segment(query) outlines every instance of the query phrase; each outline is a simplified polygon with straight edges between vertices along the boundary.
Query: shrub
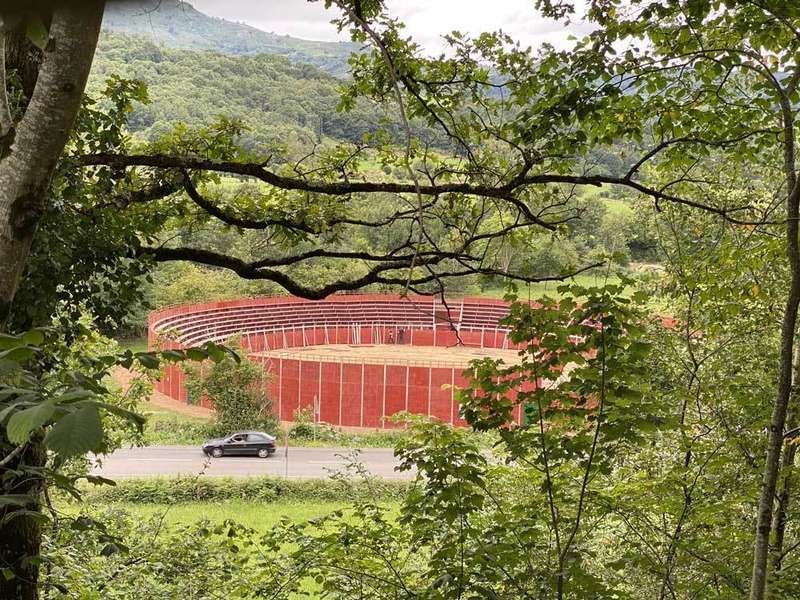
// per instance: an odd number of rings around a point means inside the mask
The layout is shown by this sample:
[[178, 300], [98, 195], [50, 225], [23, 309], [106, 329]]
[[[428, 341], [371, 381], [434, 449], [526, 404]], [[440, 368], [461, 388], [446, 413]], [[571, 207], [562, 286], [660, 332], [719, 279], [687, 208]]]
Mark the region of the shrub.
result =
[[194, 445], [200, 444], [212, 438], [228, 435], [230, 431], [222, 432], [219, 424], [213, 421], [197, 421], [178, 418], [171, 418], [160, 415], [149, 417], [143, 438], [147, 445], [171, 445], [176, 444], [181, 445], [185, 444]]
[[313, 411], [311, 408], [297, 408], [293, 414], [293, 422], [289, 429], [288, 434], [289, 438], [295, 440], [307, 440], [337, 442], [341, 442], [342, 435], [340, 431], [327, 424], [314, 422]]
[[169, 478], [128, 479], [120, 481], [114, 486], [87, 487], [84, 496], [87, 501], [169, 504], [182, 502], [242, 500], [259, 500], [265, 502], [288, 501], [332, 501], [397, 500], [411, 488], [411, 482], [405, 481], [373, 479], [288, 479], [273, 477], [229, 478], [207, 477], [175, 477]]
[[345, 431], [326, 423], [314, 423], [312, 408], [304, 409], [296, 409], [293, 414], [293, 422], [288, 431], [288, 437], [302, 445], [321, 445], [326, 444], [347, 447], [394, 447], [408, 436], [404, 429], [376, 430], [372, 431], [352, 432]]
[[43, 570], [44, 596], [51, 600], [80, 598], [84, 600], [115, 600], [223, 597], [222, 593], [208, 595], [212, 590], [225, 590], [224, 598], [252, 598], [254, 589], [263, 592], [262, 596], [282, 597], [274, 571], [262, 564], [254, 568], [265, 549], [258, 546], [260, 534], [229, 520], [220, 525], [205, 521], [165, 528], [162, 516], [142, 518], [114, 508], [92, 507], [90, 514], [81, 514], [68, 526], [46, 527], [43, 538], [42, 553], [47, 569]]
[[244, 429], [264, 429], [274, 432], [279, 424], [272, 410], [272, 402], [265, 392], [265, 380], [266, 374], [260, 366], [245, 358], [239, 362], [229, 359], [215, 363], [202, 363], [198, 366], [188, 366], [184, 368], [187, 374], [186, 386], [189, 397], [193, 399], [207, 397], [216, 411], [217, 419], [217, 430], [227, 432]]

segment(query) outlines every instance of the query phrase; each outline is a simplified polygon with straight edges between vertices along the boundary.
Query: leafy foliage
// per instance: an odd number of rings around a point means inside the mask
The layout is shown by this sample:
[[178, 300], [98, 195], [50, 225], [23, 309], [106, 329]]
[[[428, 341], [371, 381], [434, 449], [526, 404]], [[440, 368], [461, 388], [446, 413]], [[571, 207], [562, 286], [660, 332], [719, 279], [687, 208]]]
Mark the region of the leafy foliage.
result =
[[237, 118], [248, 125], [241, 141], [245, 148], [265, 156], [272, 154], [288, 160], [297, 160], [316, 144], [329, 139], [359, 144], [365, 135], [389, 126], [394, 139], [399, 139], [399, 124], [392, 114], [373, 104], [359, 102], [354, 110], [347, 112], [337, 110], [341, 81], [309, 65], [295, 64], [272, 52], [253, 56], [231, 56], [217, 53], [163, 48], [144, 38], [128, 35], [106, 34], [99, 44], [89, 88], [91, 94], [112, 74], [144, 82], [149, 87], [151, 103], [137, 106], [131, 113], [129, 123], [131, 131], [145, 139], [154, 140], [169, 133], [179, 122], [194, 128], [206, 125], [220, 115]]
[[[108, 481], [79, 470], [73, 475], [65, 468], [71, 460], [82, 459], [89, 452], [100, 454], [109, 452], [114, 445], [113, 424], [106, 417], [117, 417], [142, 432], [145, 419], [132, 410], [138, 399], [118, 397], [106, 387], [105, 379], [114, 365], [130, 368], [134, 363], [146, 368], [157, 368], [161, 361], [175, 362], [185, 360], [189, 356], [223, 360], [228, 351], [211, 343], [184, 351], [169, 351], [161, 353], [134, 353], [129, 350], [117, 355], [82, 353], [76, 356], [52, 330], [37, 329], [18, 335], [0, 334], [0, 423], [3, 427], [2, 445], [4, 458], [0, 468], [2, 485], [0, 500], [21, 495], [17, 491], [20, 478], [39, 484], [31, 487], [26, 502], [36, 505], [40, 486], [55, 485], [78, 497], [75, 482], [82, 479], [98, 482]], [[38, 447], [49, 451], [46, 462], [39, 458]]]
[[263, 368], [245, 357], [239, 360], [227, 359], [209, 364], [203, 363], [186, 367], [187, 377], [186, 388], [191, 402], [197, 402], [202, 398], [207, 398], [216, 412], [216, 428], [220, 435], [227, 435], [237, 430], [262, 429], [268, 432], [276, 432], [278, 423], [272, 408], [272, 400], [267, 396], [266, 389], [267, 376]]
[[390, 500], [402, 496], [410, 487], [409, 481], [371, 479], [368, 483], [358, 479], [288, 479], [273, 477], [251, 477], [238, 479], [213, 477], [175, 477], [169, 478], [129, 479], [117, 482], [115, 486], [83, 487], [84, 497], [94, 502], [115, 503], [119, 502], [161, 504], [166, 505], [185, 502], [223, 502], [236, 499], [247, 499], [265, 502], [278, 502], [337, 501], [347, 498], [357, 501]]

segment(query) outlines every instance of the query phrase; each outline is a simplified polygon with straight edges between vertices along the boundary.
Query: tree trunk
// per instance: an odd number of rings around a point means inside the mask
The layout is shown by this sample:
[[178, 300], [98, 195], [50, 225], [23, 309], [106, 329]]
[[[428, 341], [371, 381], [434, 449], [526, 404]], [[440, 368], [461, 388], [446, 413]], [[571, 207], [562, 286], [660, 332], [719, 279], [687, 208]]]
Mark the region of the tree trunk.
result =
[[[0, 573], [0, 600], [36, 600], [38, 596], [38, 563], [31, 559], [39, 556], [41, 541], [41, 526], [39, 521], [27, 515], [15, 516], [15, 512], [19, 512], [20, 507], [8, 507], [0, 509]], [[35, 466], [44, 466], [46, 458], [44, 447], [39, 439], [26, 445], [24, 452], [16, 457], [4, 467], [0, 467], [0, 477], [4, 477], [0, 494], [25, 494], [30, 496], [30, 501], [22, 508], [27, 511], [39, 512], [41, 508], [40, 501], [42, 480], [36, 477], [11, 477], [12, 470], [22, 465]], [[6, 444], [0, 444], [0, 452], [7, 457], [9, 448]]]
[[781, 451], [783, 447], [786, 418], [792, 390], [793, 351], [797, 325], [798, 307], [800, 303], [800, 246], [798, 238], [798, 225], [800, 193], [797, 184], [795, 161], [794, 115], [791, 103], [784, 90], [780, 90], [784, 137], [784, 170], [786, 178], [786, 231], [787, 255], [790, 271], [790, 285], [782, 322], [778, 388], [770, 421], [768, 443], [761, 493], [758, 505], [750, 595], [750, 600], [764, 600], [768, 571], [769, 545], [772, 526], [773, 507], [781, 464]]
[[[784, 444], [781, 462], [782, 470], [781, 489], [777, 498], [777, 506], [772, 520], [771, 531], [772, 542], [770, 550], [771, 556], [770, 562], [773, 572], [773, 578], [768, 578], [765, 595], [769, 598], [777, 597], [774, 587], [780, 579], [783, 560], [783, 549], [789, 508], [792, 498], [794, 476], [793, 472], [797, 446], [792, 440], [787, 440]], [[790, 431], [797, 427], [800, 416], [800, 353], [796, 353], [794, 358], [793, 383], [790, 408], [787, 418], [787, 427]]]
[[[38, 74], [22, 73], [23, 85], [34, 85], [23, 117], [11, 132], [13, 140], [0, 157], [0, 332], [3, 329], [29, 253], [33, 237], [46, 204], [49, 185], [59, 159], [63, 152], [80, 107], [97, 42], [104, 8], [104, 0], [67, 0], [54, 3], [49, 38]], [[39, 520], [17, 507], [7, 506], [0, 511], [0, 600], [35, 600], [38, 596], [38, 565], [34, 559], [39, 554], [41, 535]], [[45, 461], [44, 449], [39, 442], [30, 442], [19, 455], [9, 456], [14, 449], [5, 438], [5, 432], [0, 428], [0, 462], [9, 461], [0, 467], [2, 486], [0, 493], [27, 494], [31, 498], [24, 511], [39, 512], [42, 479], [28, 473], [18, 476], [12, 475], [18, 466], [42, 467]], [[9, 53], [9, 61], [24, 60]]]
[[35, 86], [24, 116], [17, 125], [8, 154], [0, 160], [0, 324], [5, 322], [24, 267], [37, 226], [45, 207], [46, 197], [52, 175], [63, 151], [81, 103], [98, 38], [104, 5], [104, 0], [61, 2], [53, 11], [49, 42], [45, 50]]

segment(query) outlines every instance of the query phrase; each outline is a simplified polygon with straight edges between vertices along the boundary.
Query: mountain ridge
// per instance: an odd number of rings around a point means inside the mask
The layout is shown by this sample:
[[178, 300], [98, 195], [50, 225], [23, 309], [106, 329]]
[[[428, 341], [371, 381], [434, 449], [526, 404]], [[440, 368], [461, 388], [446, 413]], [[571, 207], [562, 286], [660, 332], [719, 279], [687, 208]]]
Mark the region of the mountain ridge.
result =
[[103, 30], [141, 36], [170, 48], [197, 50], [210, 50], [231, 55], [273, 54], [282, 56], [295, 63], [311, 64], [334, 76], [343, 77], [348, 73], [347, 61], [351, 54], [360, 50], [360, 45], [349, 42], [325, 42], [306, 40], [264, 31], [246, 24], [206, 15], [184, 0], [120, 0], [109, 4], [103, 22]]

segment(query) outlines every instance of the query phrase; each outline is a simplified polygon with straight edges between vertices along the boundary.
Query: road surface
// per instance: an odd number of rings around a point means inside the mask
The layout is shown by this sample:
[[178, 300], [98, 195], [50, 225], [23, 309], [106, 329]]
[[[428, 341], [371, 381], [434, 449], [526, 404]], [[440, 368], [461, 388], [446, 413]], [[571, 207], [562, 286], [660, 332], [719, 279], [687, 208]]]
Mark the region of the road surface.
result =
[[[348, 461], [346, 457], [351, 450], [338, 448], [311, 448], [289, 447], [288, 459], [284, 456], [285, 448], [279, 448], [275, 455], [265, 459], [246, 457], [207, 458], [198, 447], [172, 446], [121, 449], [108, 456], [100, 458], [93, 473], [111, 478], [187, 475], [203, 473], [207, 475], [237, 477], [261, 475], [286, 476], [293, 478], [325, 478], [330, 476], [332, 471], [342, 471]], [[358, 461], [373, 475], [386, 479], [407, 479], [412, 477], [411, 473], [394, 471], [398, 463], [391, 449], [365, 449], [358, 454]]]

